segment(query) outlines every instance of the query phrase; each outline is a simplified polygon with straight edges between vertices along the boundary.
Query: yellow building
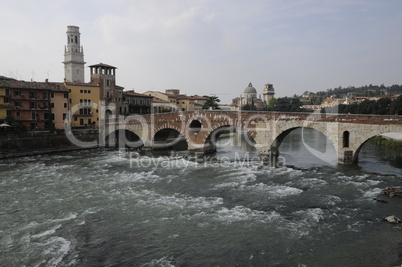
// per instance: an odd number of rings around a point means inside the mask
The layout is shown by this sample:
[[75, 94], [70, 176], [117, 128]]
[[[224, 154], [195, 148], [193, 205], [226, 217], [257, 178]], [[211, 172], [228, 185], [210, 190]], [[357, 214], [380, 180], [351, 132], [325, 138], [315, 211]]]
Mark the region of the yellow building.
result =
[[195, 109], [195, 103], [193, 99], [192, 98], [185, 95], [177, 95], [177, 104], [178, 108], [182, 111], [194, 111]]
[[[197, 104], [197, 99], [194, 98], [194, 96], [189, 96], [182, 94], [180, 94], [180, 90], [176, 89], [167, 89], [164, 93], [156, 91], [148, 91], [143, 94], [155, 97], [154, 98], [154, 106], [159, 108], [154, 110], [162, 109], [166, 111], [166, 104], [155, 100], [158, 99], [170, 103], [170, 111], [192, 111], [201, 109], [202, 105]], [[160, 102], [163, 105], [158, 106]]]
[[7, 110], [8, 110], [10, 105], [8, 96], [9, 94], [9, 93], [8, 89], [2, 88], [0, 88], [0, 120], [4, 121], [6, 119], [7, 115]]
[[60, 83], [60, 84], [52, 89], [50, 93], [51, 117], [53, 124], [54, 125], [56, 129], [64, 129], [64, 122], [67, 117], [68, 112], [69, 108], [69, 93], [68, 88], [63, 85], [65, 84]]
[[154, 111], [163, 112], [171, 112], [179, 110], [178, 106], [177, 105], [177, 96], [173, 94], [162, 93], [157, 91], [148, 91], [142, 94], [154, 97]]
[[70, 93], [70, 101], [69, 106], [72, 112], [71, 123], [71, 127], [80, 127], [84, 128], [86, 127], [95, 128], [99, 128], [99, 121], [100, 99], [100, 88], [98, 85], [86, 83], [72, 83], [64, 82]]

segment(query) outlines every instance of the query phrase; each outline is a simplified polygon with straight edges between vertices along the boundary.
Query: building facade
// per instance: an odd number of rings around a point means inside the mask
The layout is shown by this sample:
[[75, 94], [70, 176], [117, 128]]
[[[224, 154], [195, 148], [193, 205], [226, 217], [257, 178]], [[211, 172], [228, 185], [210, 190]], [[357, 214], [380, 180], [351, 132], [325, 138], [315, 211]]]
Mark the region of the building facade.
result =
[[73, 128], [99, 128], [100, 92], [100, 88], [98, 85], [86, 83], [71, 83], [65, 82], [65, 87], [67, 87], [69, 92], [69, 104], [71, 112], [71, 117], [68, 118], [68, 123], [70, 123]]
[[56, 118], [56, 113], [61, 112], [61, 116], [67, 111], [67, 107], [63, 104], [60, 110], [55, 107], [56, 100], [50, 100], [57, 95], [57, 99], [67, 97], [62, 103], [68, 103], [68, 90], [61, 83], [39, 82], [32, 82], [20, 81], [10, 78], [2, 77], [0, 80], [0, 120], [4, 121], [13, 120], [22, 124], [29, 130], [41, 130], [50, 129], [64, 126], [60, 122], [59, 117]]
[[125, 114], [129, 115], [130, 114], [148, 114], [152, 113], [153, 109], [153, 97], [148, 95], [137, 93], [133, 91], [124, 91], [123, 94], [124, 108]]

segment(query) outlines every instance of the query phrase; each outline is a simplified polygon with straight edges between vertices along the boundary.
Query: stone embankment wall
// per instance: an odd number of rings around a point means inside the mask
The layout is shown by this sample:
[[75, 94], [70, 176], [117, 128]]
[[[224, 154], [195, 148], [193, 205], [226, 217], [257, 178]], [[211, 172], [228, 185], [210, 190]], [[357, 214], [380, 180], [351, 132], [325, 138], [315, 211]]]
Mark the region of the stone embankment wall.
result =
[[[44, 132], [30, 132], [19, 134], [0, 132], [0, 159], [5, 158], [23, 156], [52, 153], [66, 151], [77, 150], [82, 148], [73, 145], [64, 133], [53, 133], [42, 131]], [[94, 130], [90, 131], [75, 131], [73, 136], [82, 141], [97, 141], [98, 137], [98, 132]]]

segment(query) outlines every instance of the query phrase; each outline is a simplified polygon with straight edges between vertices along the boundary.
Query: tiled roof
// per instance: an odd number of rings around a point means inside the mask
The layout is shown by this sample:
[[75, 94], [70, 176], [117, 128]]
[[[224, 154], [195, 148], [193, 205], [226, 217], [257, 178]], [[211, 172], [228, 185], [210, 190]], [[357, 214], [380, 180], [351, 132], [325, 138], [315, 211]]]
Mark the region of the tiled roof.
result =
[[154, 98], [151, 96], [147, 95], [139, 93], [138, 93], [131, 91], [127, 91], [123, 92], [125, 95], [132, 96], [145, 97], [150, 98]]
[[62, 91], [68, 91], [68, 90], [64, 85], [63, 83], [45, 82], [34, 82], [20, 81], [13, 79], [0, 79], [0, 87], [10, 88], [17, 89], [41, 90]]
[[198, 100], [205, 100], [208, 98], [201, 96], [195, 95], [190, 97], [193, 99]]

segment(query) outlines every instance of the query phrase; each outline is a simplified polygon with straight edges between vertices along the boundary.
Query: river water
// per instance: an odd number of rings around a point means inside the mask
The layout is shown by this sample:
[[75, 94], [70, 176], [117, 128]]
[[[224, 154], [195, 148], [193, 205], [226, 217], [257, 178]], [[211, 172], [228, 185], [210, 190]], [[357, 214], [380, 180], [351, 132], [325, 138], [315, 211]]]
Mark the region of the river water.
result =
[[[388, 186], [400, 186], [402, 177], [401, 153], [368, 144], [361, 150], [359, 166], [337, 166], [334, 148], [326, 145], [326, 140], [319, 132], [296, 130], [287, 137], [280, 147], [283, 166], [275, 167], [259, 164], [251, 159], [258, 154], [248, 145], [240, 144], [232, 138], [220, 140], [224, 145], [212, 159], [203, 162], [179, 156], [168, 157], [163, 154], [141, 155], [129, 151], [121, 152], [114, 150], [98, 149], [4, 160], [0, 161], [0, 266], [392, 266], [402, 263], [402, 230], [381, 220], [388, 215], [402, 216], [402, 199], [383, 196], [380, 191]], [[387, 204], [374, 201], [373, 197], [387, 199]]]

